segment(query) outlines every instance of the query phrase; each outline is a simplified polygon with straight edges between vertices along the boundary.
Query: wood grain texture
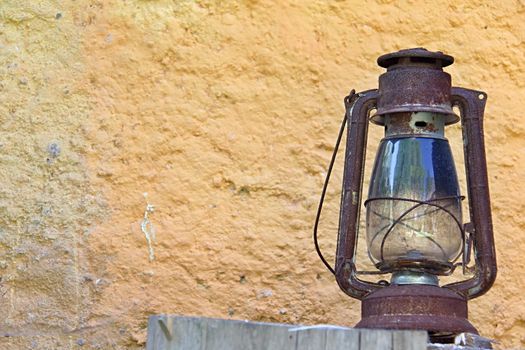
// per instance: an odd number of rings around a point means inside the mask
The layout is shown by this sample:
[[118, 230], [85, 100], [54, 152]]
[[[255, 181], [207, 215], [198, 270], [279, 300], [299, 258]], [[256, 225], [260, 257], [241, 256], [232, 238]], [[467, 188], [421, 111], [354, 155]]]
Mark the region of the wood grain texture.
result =
[[412, 350], [427, 349], [427, 332], [413, 331], [393, 331], [354, 329], [323, 325], [308, 327], [279, 324], [192, 317], [158, 315], [150, 317], [148, 327], [147, 350], [243, 350], [247, 349], [260, 350], [341, 350]]

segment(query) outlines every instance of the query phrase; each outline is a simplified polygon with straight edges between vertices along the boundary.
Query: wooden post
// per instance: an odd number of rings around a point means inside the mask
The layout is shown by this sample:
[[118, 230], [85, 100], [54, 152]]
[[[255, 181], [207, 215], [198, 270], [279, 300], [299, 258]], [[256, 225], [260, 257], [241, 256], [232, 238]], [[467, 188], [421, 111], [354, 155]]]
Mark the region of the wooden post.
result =
[[292, 325], [216, 319], [209, 318], [162, 315], [156, 315], [149, 318], [148, 329], [147, 350], [333, 350], [427, 350], [427, 333], [423, 331], [389, 331], [356, 329], [325, 325], [304, 327]]

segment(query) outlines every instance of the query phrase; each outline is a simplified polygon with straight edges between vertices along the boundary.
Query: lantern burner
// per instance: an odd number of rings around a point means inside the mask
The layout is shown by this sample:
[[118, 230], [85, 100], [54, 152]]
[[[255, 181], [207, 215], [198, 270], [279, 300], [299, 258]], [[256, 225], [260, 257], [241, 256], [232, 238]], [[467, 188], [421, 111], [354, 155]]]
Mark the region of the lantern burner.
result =
[[443, 116], [435, 113], [423, 112], [407, 112], [403, 113], [398, 113], [384, 116], [385, 138], [394, 137], [398, 137], [408, 135], [412, 136], [425, 137], [444, 138], [444, 129], [445, 125]]

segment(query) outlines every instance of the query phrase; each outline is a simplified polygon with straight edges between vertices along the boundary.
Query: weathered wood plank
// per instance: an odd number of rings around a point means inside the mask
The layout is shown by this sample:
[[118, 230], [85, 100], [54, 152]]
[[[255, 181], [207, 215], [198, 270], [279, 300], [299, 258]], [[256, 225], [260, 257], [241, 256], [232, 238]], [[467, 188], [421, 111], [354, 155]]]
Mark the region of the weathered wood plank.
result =
[[288, 331], [290, 327], [288, 325], [270, 324], [239, 321], [212, 320], [207, 324], [205, 340], [205, 346], [200, 349], [207, 349], [221, 350], [252, 349], [256, 350], [277, 349], [293, 349], [296, 343], [295, 334]]
[[172, 337], [172, 341], [167, 341], [168, 339], [165, 337], [166, 344], [164, 348], [156, 349], [155, 350], [165, 349], [167, 350], [188, 349], [194, 350], [207, 349], [205, 342], [206, 338], [207, 326], [212, 320], [201, 318], [195, 318], [177, 317], [172, 324], [171, 331]]
[[[156, 350], [160, 349], [164, 350], [179, 349], [202, 349], [203, 334], [205, 335], [208, 319], [180, 317], [166, 316], [162, 315], [150, 317], [148, 324], [148, 329], [147, 350]], [[154, 329], [152, 332], [148, 330]], [[150, 338], [150, 332], [152, 335]]]
[[397, 332], [393, 332], [392, 337], [393, 346], [393, 350], [417, 350], [426, 349], [428, 341], [428, 334], [425, 332], [417, 332], [399, 331]]
[[296, 334], [289, 331], [291, 327], [282, 325], [265, 324], [259, 323], [245, 322], [240, 324], [241, 330], [240, 332], [238, 349], [252, 349], [256, 350], [277, 349], [294, 349], [296, 342]]
[[148, 329], [147, 338], [146, 349], [148, 350], [152, 350], [156, 349], [157, 343], [158, 345], [157, 338], [159, 335], [160, 329], [158, 326], [153, 324], [153, 323], [157, 322], [157, 317], [159, 316], [150, 316], [148, 320]]
[[308, 350], [314, 350], [325, 349], [326, 343], [326, 329], [320, 328], [311, 328], [307, 327], [303, 329], [294, 331], [297, 335], [297, 341], [295, 349]]
[[360, 350], [392, 350], [392, 342], [393, 332], [384, 330], [360, 330]]
[[340, 329], [329, 329], [326, 333], [326, 341], [325, 350], [359, 350], [359, 330], [355, 329], [346, 329], [348, 330]]
[[349, 329], [331, 326], [312, 326], [306, 327], [278, 324], [204, 318], [158, 315], [150, 317], [148, 324], [147, 350], [298, 350], [421, 350], [426, 349], [427, 336], [426, 332]]

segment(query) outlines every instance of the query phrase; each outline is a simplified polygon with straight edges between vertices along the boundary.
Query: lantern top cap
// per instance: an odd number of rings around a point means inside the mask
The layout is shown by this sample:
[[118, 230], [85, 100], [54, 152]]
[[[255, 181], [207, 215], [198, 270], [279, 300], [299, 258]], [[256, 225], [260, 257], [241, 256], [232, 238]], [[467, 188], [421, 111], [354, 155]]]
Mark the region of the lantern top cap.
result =
[[384, 68], [390, 69], [391, 67], [401, 65], [427, 64], [439, 69], [450, 65], [454, 62], [454, 58], [439, 51], [433, 52], [423, 48], [412, 48], [410, 49], [406, 49], [380, 56], [377, 60], [378, 65]]

